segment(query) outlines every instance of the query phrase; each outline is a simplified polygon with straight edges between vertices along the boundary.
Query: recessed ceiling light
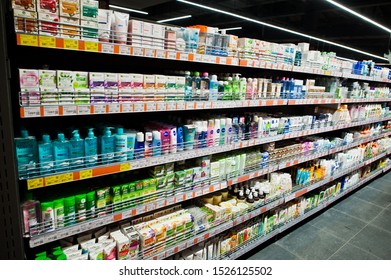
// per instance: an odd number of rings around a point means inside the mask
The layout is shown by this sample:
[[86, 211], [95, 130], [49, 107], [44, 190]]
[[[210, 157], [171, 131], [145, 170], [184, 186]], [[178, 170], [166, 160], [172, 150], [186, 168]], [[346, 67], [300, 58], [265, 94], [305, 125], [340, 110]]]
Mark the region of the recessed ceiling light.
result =
[[148, 15], [148, 12], [146, 12], [138, 10], [128, 8], [114, 5], [109, 5], [109, 7], [115, 9], [122, 10], [130, 12], [138, 13]]
[[162, 23], [167, 22], [178, 20], [189, 18], [193, 17], [191, 16], [193, 15], [186, 15], [184, 16], [171, 18], [157, 21], [158, 23]]
[[269, 27], [276, 29], [307, 38], [325, 43], [343, 48], [348, 50], [366, 55], [372, 57], [388, 61], [386, 58], [354, 48], [337, 43], [320, 38], [292, 30], [267, 23], [237, 14], [233, 13], [207, 6], [185, 0], [176, 0], [178, 1], [187, 4], [219, 13], [220, 13], [238, 18], [261, 25]]

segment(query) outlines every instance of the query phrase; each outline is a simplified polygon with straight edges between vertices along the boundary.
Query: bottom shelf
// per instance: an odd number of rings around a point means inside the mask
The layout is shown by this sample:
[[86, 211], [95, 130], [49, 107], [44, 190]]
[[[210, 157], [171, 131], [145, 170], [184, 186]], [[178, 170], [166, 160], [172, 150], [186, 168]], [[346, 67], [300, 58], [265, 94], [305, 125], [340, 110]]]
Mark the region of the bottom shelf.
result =
[[373, 172], [363, 179], [357, 184], [340, 193], [340, 194], [322, 203], [317, 207], [309, 211], [308, 212], [292, 221], [289, 222], [277, 229], [265, 235], [260, 236], [255, 238], [248, 241], [243, 245], [223, 256], [217, 259], [224, 260], [231, 260], [236, 259], [262, 244], [281, 233], [296, 225], [309, 217], [326, 208], [331, 204], [338, 200], [347, 195], [351, 192], [360, 187], [369, 181], [380, 175], [381, 173], [389, 171], [391, 169], [391, 165], [390, 165]]

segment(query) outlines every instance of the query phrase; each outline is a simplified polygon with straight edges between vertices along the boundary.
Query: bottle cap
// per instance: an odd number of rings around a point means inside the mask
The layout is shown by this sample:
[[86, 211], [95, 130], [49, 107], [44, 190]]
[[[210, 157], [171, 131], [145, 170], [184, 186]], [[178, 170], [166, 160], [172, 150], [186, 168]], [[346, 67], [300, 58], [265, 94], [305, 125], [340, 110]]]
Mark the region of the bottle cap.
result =
[[209, 76], [208, 72], [204, 72], [203, 75], [203, 77], [208, 77]]
[[154, 131], [152, 132], [153, 136], [153, 139], [158, 140], [160, 141], [161, 137], [161, 135], [159, 131]]
[[226, 125], [232, 125], [232, 119], [230, 118], [226, 118]]
[[59, 133], [57, 136], [58, 140], [60, 141], [64, 141], [65, 139], [65, 137], [63, 133]]
[[200, 73], [198, 72], [194, 72], [194, 76], [197, 77], [201, 76], [200, 75]]
[[239, 195], [238, 193], [238, 198], [239, 200], [243, 200], [244, 198], [244, 194], [243, 190], [240, 190]]
[[186, 71], [185, 74], [186, 76], [190, 76], [191, 75], [190, 71]]
[[254, 203], [254, 199], [252, 194], [251, 192], [248, 196], [247, 201], [249, 203]]
[[[219, 86], [220, 85], [224, 85], [224, 82], [222, 81], [218, 81]], [[229, 83], [227, 82], [226, 82], [227, 84]]]
[[43, 134], [42, 137], [42, 141], [45, 143], [50, 143], [50, 135], [46, 134]]
[[28, 131], [24, 129], [22, 130], [21, 131], [21, 137], [24, 138], [28, 138], [29, 136]]
[[123, 133], [123, 128], [117, 128], [117, 133], [118, 135], [122, 135]]
[[153, 140], [153, 136], [152, 132], [146, 132], [145, 135], [146, 142], [147, 140], [149, 142]]
[[217, 81], [217, 75], [212, 75], [211, 78], [212, 81]]
[[227, 79], [228, 81], [232, 81], [234, 79], [232, 77], [228, 77]]
[[258, 191], [257, 193], [256, 191], [252, 193], [253, 197], [254, 197], [254, 201], [259, 201]]
[[89, 131], [88, 134], [88, 138], [93, 138], [94, 136], [94, 131], [93, 133], [94, 128], [89, 128], [88, 131]]
[[221, 126], [225, 126], [226, 124], [226, 120], [227, 119], [224, 118], [220, 119], [220, 124]]
[[138, 132], [137, 135], [137, 142], [144, 142], [144, 133], [142, 132]]
[[216, 119], [214, 120], [215, 126], [218, 126], [219, 128], [220, 124], [220, 119]]
[[208, 120], [208, 126], [214, 126], [214, 121], [215, 120], [212, 119]]
[[73, 140], [80, 140], [80, 135], [78, 130], [75, 130], [72, 132], [73, 136]]

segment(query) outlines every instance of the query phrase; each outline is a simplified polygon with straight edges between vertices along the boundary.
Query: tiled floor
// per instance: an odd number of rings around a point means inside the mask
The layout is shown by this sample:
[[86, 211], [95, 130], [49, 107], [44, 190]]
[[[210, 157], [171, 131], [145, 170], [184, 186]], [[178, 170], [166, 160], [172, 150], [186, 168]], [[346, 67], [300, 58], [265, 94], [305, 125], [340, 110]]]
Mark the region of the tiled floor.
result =
[[261, 259], [278, 260], [307, 259], [322, 260], [326, 259], [345, 260], [375, 260], [382, 259], [391, 260], [391, 171], [333, 206], [301, 226], [271, 243], [259, 247], [242, 258], [254, 260]]

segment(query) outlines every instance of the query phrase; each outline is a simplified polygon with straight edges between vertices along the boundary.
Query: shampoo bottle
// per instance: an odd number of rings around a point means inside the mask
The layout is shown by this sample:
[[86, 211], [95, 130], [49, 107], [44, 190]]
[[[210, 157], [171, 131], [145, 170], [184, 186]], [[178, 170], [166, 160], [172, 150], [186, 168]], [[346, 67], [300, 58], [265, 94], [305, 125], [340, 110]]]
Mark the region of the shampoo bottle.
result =
[[86, 218], [89, 219], [95, 218], [95, 207], [96, 203], [95, 198], [95, 191], [90, 191], [92, 192], [87, 193], [86, 198]]
[[53, 231], [54, 229], [54, 215], [53, 202], [42, 202], [41, 205], [42, 221], [43, 227], [42, 225], [42, 230], [45, 232]]
[[69, 141], [70, 145], [70, 149], [71, 167], [74, 168], [79, 168], [84, 167], [84, 151], [85, 149], [84, 140], [80, 138], [80, 135], [77, 129], [72, 132], [73, 136]]
[[145, 145], [144, 140], [145, 142], [144, 133], [142, 132], [138, 132], [136, 138], [137, 139], [135, 147], [135, 159], [139, 159], [144, 158], [145, 149]]
[[68, 170], [70, 162], [69, 163], [70, 155], [70, 147], [69, 142], [65, 137], [63, 133], [59, 133], [57, 136], [57, 140], [53, 142], [53, 147], [55, 166], [55, 170], [57, 171], [61, 171]]
[[123, 128], [117, 128], [117, 131], [115, 135], [114, 136], [114, 144], [115, 150], [114, 148], [115, 153], [115, 157], [116, 161], [123, 162], [127, 161], [127, 149], [128, 151], [127, 144], [127, 140], [128, 142], [127, 136], [128, 135], [124, 134]]
[[27, 191], [26, 195], [26, 199], [21, 206], [21, 211], [23, 218], [23, 232], [26, 236], [27, 234], [34, 235], [35, 235], [39, 233], [38, 225], [41, 221], [40, 207], [38, 206], [40, 205], [39, 201], [33, 199], [32, 197], [32, 193]]
[[27, 130], [21, 130], [21, 138], [15, 138], [16, 154], [19, 173], [21, 175], [26, 175], [32, 172], [35, 168], [38, 161], [38, 157], [37, 142], [35, 137], [29, 135]]
[[96, 165], [98, 161], [98, 148], [97, 137], [94, 135], [93, 128], [89, 128], [88, 131], [88, 136], [85, 138], [84, 142], [85, 148], [85, 163], [86, 167], [91, 167]]
[[110, 129], [113, 129], [110, 127], [105, 127], [104, 129], [104, 133], [100, 140], [100, 148], [102, 156], [102, 164], [108, 164], [113, 162], [114, 160], [114, 138], [112, 134]]
[[136, 138], [136, 131], [129, 130], [125, 130], [125, 133], [127, 137], [127, 159], [128, 161], [134, 159], [134, 153]]
[[159, 131], [154, 131], [152, 132], [153, 136], [152, 145], [153, 152], [153, 156], [160, 156], [161, 154], [161, 135]]
[[53, 147], [52, 143], [48, 134], [44, 134], [43, 136], [42, 134], [42, 142], [39, 143], [38, 146], [39, 161], [40, 171], [41, 175], [50, 174], [53, 170]]

